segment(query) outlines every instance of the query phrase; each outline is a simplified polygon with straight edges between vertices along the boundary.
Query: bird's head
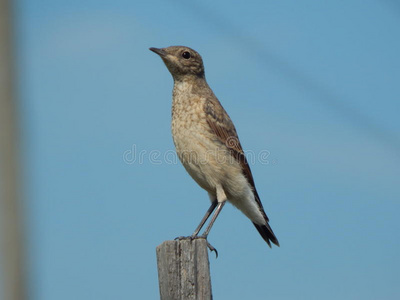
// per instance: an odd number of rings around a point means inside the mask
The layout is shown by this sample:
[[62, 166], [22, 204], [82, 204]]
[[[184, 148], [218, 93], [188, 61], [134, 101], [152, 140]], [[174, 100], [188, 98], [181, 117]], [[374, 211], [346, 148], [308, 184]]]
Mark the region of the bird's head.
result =
[[202, 59], [199, 53], [192, 49], [188, 47], [182, 46], [172, 46], [165, 48], [151, 48], [149, 49], [159, 55], [162, 59], [175, 80], [179, 80], [187, 76], [204, 77], [204, 68]]

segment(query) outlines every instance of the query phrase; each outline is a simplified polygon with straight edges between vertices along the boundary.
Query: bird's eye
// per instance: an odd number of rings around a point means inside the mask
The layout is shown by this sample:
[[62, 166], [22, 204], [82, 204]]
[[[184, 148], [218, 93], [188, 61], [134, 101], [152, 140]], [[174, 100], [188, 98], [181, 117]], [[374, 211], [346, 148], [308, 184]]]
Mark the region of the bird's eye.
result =
[[188, 52], [186, 51], [182, 53], [182, 57], [186, 59], [189, 59], [191, 56], [192, 55]]

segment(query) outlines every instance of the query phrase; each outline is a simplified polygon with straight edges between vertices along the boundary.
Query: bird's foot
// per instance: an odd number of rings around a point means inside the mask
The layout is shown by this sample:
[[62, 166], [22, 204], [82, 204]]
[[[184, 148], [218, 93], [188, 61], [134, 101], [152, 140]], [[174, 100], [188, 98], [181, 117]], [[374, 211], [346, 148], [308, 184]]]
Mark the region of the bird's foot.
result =
[[217, 249], [210, 244], [207, 240], [206, 238], [207, 246], [212, 253], [214, 250], [216, 257], [217, 259], [218, 257], [218, 253]]
[[173, 240], [180, 240], [178, 241], [183, 240], [191, 240], [195, 239], [191, 236], [180, 236], [178, 237], [177, 237]]
[[208, 241], [206, 236], [195, 236], [191, 235], [193, 236], [180, 236], [175, 238], [174, 240], [180, 240], [178, 241], [184, 240], [188, 240], [192, 241], [196, 239], [204, 239], [206, 240], [208, 249], [212, 252], [214, 251], [216, 255], [216, 258], [218, 258], [218, 252], [216, 248], [211, 245]]

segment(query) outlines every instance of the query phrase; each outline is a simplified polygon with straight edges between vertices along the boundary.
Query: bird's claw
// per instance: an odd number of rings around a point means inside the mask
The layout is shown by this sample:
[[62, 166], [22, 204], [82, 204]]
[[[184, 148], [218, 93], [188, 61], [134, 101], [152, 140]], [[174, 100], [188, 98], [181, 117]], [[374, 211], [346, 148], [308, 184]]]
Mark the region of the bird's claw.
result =
[[180, 240], [178, 241], [185, 240], [191, 240], [195, 239], [191, 236], [180, 236], [178, 237], [177, 237], [173, 240]]
[[216, 258], [218, 258], [218, 252], [216, 248], [214, 247], [206, 240], [207, 244], [207, 246], [212, 253], [214, 251], [216, 255]]
[[212, 252], [215, 252], [216, 256], [217, 259], [218, 257], [218, 252], [216, 248], [211, 245], [208, 241], [206, 237], [202, 236], [180, 236], [178, 237], [177, 237], [173, 240], [180, 240], [178, 241], [184, 240], [188, 240], [193, 241], [195, 239], [205, 239], [207, 244], [208, 249]]

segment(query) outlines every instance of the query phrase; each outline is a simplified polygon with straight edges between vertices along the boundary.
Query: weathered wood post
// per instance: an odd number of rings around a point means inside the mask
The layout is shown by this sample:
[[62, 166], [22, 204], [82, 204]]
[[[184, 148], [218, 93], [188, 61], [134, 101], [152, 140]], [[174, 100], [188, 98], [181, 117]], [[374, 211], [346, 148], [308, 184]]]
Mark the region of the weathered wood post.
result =
[[0, 193], [0, 269], [1, 277], [0, 299], [15, 300], [27, 299], [25, 291], [23, 237], [23, 231], [20, 211], [21, 211], [20, 187], [19, 182], [20, 178], [18, 161], [19, 153], [18, 143], [19, 141], [18, 134], [17, 105], [15, 89], [16, 85], [15, 81], [13, 36], [12, 21], [13, 15], [12, 8], [15, 4], [10, 0], [0, 0], [0, 124], [0, 180], [1, 184]]
[[207, 300], [212, 299], [211, 283], [210, 274], [207, 243], [205, 239], [197, 239], [193, 240], [176, 240], [164, 242], [156, 248], [157, 255], [158, 273], [160, 293], [160, 299], [165, 300], [202, 299]]

